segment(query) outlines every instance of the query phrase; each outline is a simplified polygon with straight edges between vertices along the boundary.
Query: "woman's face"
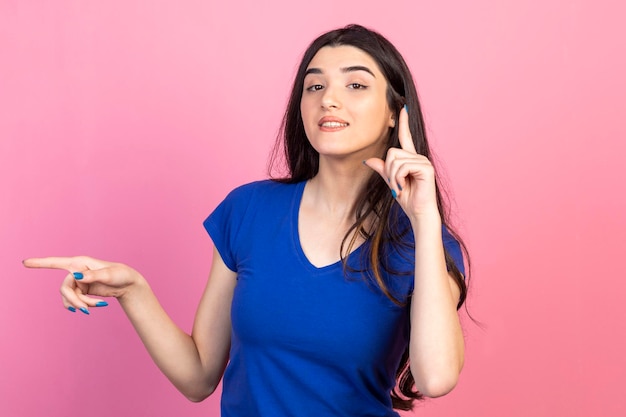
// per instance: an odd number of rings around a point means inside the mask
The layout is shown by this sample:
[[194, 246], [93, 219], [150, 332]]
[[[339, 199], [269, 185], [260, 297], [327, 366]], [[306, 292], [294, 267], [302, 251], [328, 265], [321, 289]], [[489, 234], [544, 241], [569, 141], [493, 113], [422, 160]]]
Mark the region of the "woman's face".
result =
[[310, 62], [306, 72], [301, 103], [301, 111], [305, 132], [313, 148], [323, 157], [343, 158], [352, 157], [363, 160], [373, 156], [380, 156], [384, 151], [389, 129], [395, 125], [394, 113], [389, 109], [387, 98], [387, 82], [373, 58], [362, 50], [351, 46], [327, 46], [320, 49]]

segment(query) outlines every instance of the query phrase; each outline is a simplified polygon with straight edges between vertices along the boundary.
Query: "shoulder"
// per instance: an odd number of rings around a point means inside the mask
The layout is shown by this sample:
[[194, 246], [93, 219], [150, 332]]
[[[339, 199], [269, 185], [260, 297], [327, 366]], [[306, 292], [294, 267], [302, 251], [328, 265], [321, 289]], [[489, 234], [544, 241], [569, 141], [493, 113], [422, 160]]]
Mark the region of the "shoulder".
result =
[[[412, 258], [414, 254], [415, 240], [413, 230], [410, 221], [398, 204], [395, 204], [392, 208], [390, 214], [390, 227], [392, 236], [395, 236], [391, 240], [397, 243], [394, 248], [400, 254], [402, 259], [407, 259]], [[441, 228], [442, 238], [442, 242], [445, 250], [459, 270], [464, 274], [464, 262], [463, 251], [459, 241], [454, 231], [442, 222]]]
[[227, 199], [242, 199], [251, 198], [258, 196], [273, 195], [291, 191], [300, 183], [292, 184], [283, 183], [269, 179], [252, 182], [239, 186], [234, 189], [228, 194]]
[[272, 180], [260, 180], [241, 185], [231, 191], [220, 205], [231, 207], [236, 207], [245, 210], [249, 207], [254, 207], [258, 209], [263, 208], [279, 206], [291, 201], [293, 196], [297, 194], [303, 183], [288, 184]]
[[[391, 207], [390, 216], [390, 226], [396, 234], [403, 236], [412, 244], [414, 244], [414, 237], [411, 224], [409, 218], [399, 206], [398, 203]], [[442, 234], [442, 239], [444, 246], [451, 245], [459, 245], [458, 240], [453, 232], [442, 222], [441, 228]]]

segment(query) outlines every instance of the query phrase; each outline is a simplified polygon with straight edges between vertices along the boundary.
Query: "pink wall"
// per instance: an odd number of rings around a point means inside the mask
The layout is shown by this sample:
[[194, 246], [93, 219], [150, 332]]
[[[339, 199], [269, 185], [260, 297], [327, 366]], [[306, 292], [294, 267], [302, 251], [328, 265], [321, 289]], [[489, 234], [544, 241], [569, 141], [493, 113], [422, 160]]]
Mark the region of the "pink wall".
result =
[[626, 9], [619, 1], [434, 1], [378, 2], [320, 0], [306, 5], [284, 0], [271, 7], [264, 2], [167, 1], [4, 1], [0, 1], [0, 238], [4, 296], [0, 306], [0, 415], [25, 417], [78, 415], [218, 416], [218, 395], [200, 404], [188, 403], [154, 367], [116, 302], [86, 317], [63, 310], [57, 290], [64, 273], [23, 270], [19, 261], [28, 256], [84, 254], [130, 263], [145, 274], [176, 323], [189, 330], [210, 262], [210, 243], [201, 226], [202, 220], [233, 186], [262, 177], [295, 67], [307, 43], [323, 31], [354, 21], [373, 27], [389, 37], [405, 55], [419, 84], [433, 143], [443, 162], [455, 196], [458, 222], [466, 236], [475, 262], [470, 312], [487, 325], [483, 331], [466, 319], [467, 363], [458, 388], [448, 396], [421, 404], [416, 416], [624, 416], [626, 408], [622, 387], [626, 369], [622, 300], [626, 285], [622, 275], [626, 230], [623, 159], [626, 133], [626, 34], [621, 27]]

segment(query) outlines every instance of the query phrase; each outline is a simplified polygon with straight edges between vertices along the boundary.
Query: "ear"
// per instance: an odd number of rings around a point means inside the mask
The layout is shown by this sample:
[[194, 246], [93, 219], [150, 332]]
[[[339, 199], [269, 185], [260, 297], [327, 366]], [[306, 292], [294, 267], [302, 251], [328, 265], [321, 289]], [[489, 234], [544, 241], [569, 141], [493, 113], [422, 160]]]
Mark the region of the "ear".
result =
[[391, 111], [389, 111], [389, 118], [388, 125], [390, 128], [394, 128], [396, 125], [396, 119], [395, 114]]

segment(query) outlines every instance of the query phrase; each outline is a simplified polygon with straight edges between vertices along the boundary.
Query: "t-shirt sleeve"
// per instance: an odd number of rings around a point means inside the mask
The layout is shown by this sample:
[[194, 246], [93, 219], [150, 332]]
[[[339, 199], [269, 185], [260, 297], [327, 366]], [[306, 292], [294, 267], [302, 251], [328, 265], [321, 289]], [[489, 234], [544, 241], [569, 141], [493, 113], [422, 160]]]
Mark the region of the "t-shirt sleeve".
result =
[[244, 187], [240, 187], [230, 192], [227, 196], [204, 221], [203, 225], [210, 236], [217, 250], [228, 268], [236, 273], [237, 270], [237, 238], [240, 231], [245, 213], [248, 205], [249, 195]]
[[459, 270], [465, 277], [465, 270], [463, 256], [460, 244], [453, 235], [449, 232], [445, 226], [442, 226], [442, 234], [443, 244], [445, 249], [451, 257], [455, 265]]

